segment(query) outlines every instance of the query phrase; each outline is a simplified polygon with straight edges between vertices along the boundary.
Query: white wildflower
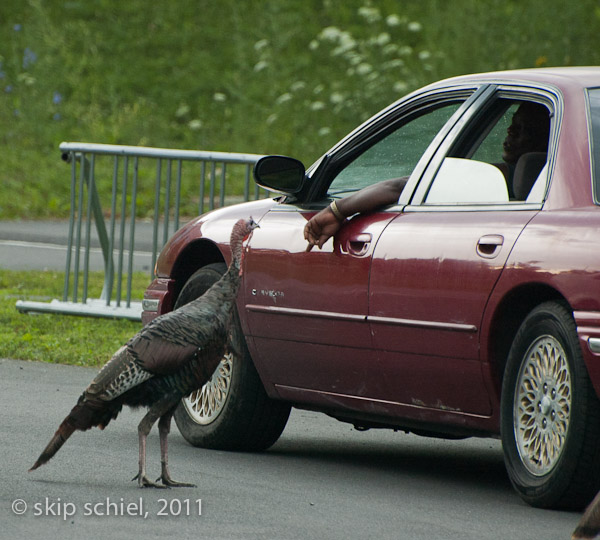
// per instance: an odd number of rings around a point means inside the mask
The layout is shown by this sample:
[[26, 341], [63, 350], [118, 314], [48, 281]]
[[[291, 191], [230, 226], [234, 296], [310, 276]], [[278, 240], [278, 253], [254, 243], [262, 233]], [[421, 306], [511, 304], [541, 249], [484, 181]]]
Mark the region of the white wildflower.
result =
[[338, 41], [339, 45], [332, 51], [332, 56], [338, 56], [347, 52], [355, 48], [357, 43], [356, 41], [349, 32], [341, 32], [338, 37]]
[[289, 101], [292, 100], [292, 95], [289, 93], [285, 93], [281, 95], [275, 100], [276, 105], [280, 105]]
[[391, 27], [395, 27], [399, 26], [402, 22], [401, 18], [397, 15], [396, 14], [392, 14], [387, 17], [386, 18], [386, 24]]
[[326, 136], [330, 134], [331, 133], [331, 129], [328, 127], [323, 127], [318, 130], [318, 135], [321, 136]]
[[418, 57], [421, 61], [425, 61], [429, 59], [431, 57], [431, 53], [430, 52], [426, 50], [423, 50], [418, 53]]
[[314, 50], [318, 49], [319, 45], [319, 44], [318, 40], [312, 40], [309, 44], [309, 48], [310, 50]]
[[276, 121], [278, 117], [276, 114], [271, 114], [266, 120], [266, 124], [269, 125], [273, 124]]
[[377, 22], [381, 19], [381, 15], [379, 9], [374, 7], [368, 6], [363, 6], [358, 9], [358, 14], [362, 17], [369, 23], [373, 23]]
[[391, 37], [389, 33], [385, 32], [381, 32], [376, 38], [376, 43], [381, 46], [387, 45], [391, 41]]
[[261, 60], [255, 64], [254, 68], [253, 68], [255, 72], [259, 72], [267, 68], [269, 64], [268, 63], [266, 60]]
[[193, 131], [197, 131], [201, 129], [203, 125], [203, 122], [199, 119], [192, 119], [188, 124], [188, 128]]
[[227, 98], [227, 96], [223, 93], [219, 92], [215, 92], [213, 96], [213, 100], [217, 102], [225, 102]]
[[254, 48], [256, 51], [260, 51], [262, 50], [269, 45], [269, 41], [267, 39], [263, 39], [258, 41], [254, 44]]
[[330, 102], [334, 104], [339, 104], [345, 101], [345, 96], [340, 92], [333, 92], [330, 97]]
[[393, 90], [398, 93], [405, 93], [408, 89], [408, 85], [403, 81], [397, 81], [393, 86]]
[[392, 69], [397, 69], [401, 68], [405, 66], [405, 62], [401, 59], [397, 58], [392, 60], [391, 60], [382, 64], [382, 68], [385, 70]]
[[321, 101], [315, 101], [310, 104], [310, 109], [313, 111], [319, 111], [325, 109], [325, 103], [324, 103]]
[[355, 66], [363, 62], [364, 60], [363, 56], [353, 51], [352, 51], [345, 54], [345, 57], [348, 61], [350, 65]]
[[387, 55], [397, 54], [398, 50], [398, 46], [397, 45], [393, 43], [388, 43], [383, 49], [383, 53]]
[[295, 81], [290, 87], [290, 88], [292, 92], [296, 92], [302, 90], [306, 87], [306, 82], [302, 81]]
[[186, 116], [190, 112], [190, 108], [189, 105], [185, 104], [180, 104], [175, 113], [176, 118], [181, 118]]
[[373, 69], [371, 65], [365, 62], [359, 64], [356, 69], [357, 74], [362, 75], [366, 75], [372, 72]]
[[412, 21], [407, 25], [407, 29], [411, 32], [412, 32], [416, 33], [421, 31], [422, 29], [422, 24], [416, 21]]
[[324, 41], [336, 41], [339, 39], [339, 35], [342, 33], [341, 30], [334, 26], [330, 26], [323, 29], [320, 33], [318, 38]]

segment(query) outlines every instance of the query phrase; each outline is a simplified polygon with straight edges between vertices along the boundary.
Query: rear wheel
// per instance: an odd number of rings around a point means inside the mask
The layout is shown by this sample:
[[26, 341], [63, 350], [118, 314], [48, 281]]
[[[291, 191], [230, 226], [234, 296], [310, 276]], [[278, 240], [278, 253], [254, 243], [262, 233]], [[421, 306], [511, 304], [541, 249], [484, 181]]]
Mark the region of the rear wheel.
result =
[[[195, 446], [214, 449], [259, 451], [268, 448], [278, 439], [286, 424], [290, 411], [290, 406], [285, 403], [271, 400], [266, 393], [247, 350], [236, 311], [232, 325], [232, 338], [236, 352], [228, 351], [224, 356], [212, 377], [204, 386], [182, 400], [174, 415], [177, 426], [186, 440]], [[200, 296], [226, 272], [226, 264], [216, 263], [204, 267], [191, 276], [183, 288], [175, 304], [177, 308]]]
[[501, 407], [501, 432], [506, 466], [512, 484], [522, 498], [534, 507], [579, 508], [588, 503], [600, 487], [600, 404], [588, 376], [579, 345], [574, 320], [569, 310], [559, 302], [547, 302], [537, 307], [527, 316], [516, 335], [509, 354], [503, 384]]

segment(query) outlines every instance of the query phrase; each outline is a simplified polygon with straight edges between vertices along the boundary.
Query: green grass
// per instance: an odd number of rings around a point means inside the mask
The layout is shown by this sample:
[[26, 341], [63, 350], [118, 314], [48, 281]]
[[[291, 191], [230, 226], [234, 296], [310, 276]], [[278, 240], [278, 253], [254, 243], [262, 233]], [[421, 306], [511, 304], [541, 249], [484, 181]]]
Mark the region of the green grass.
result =
[[[226, 151], [291, 154], [309, 163], [361, 121], [410, 90], [437, 79], [468, 72], [547, 65], [600, 64], [600, 7], [597, 0], [527, 0], [275, 0], [263, 3], [256, 0], [174, 0], [170, 2], [148, 2], [144, 0], [3, 0], [0, 4], [0, 144], [4, 149], [0, 163], [0, 219], [65, 217], [69, 209], [69, 168], [60, 161], [58, 146], [61, 140]], [[142, 193], [139, 215], [152, 213], [152, 197]]]
[[[308, 164], [345, 134], [387, 104], [418, 87], [438, 79], [470, 72], [539, 66], [600, 64], [600, 6], [597, 0], [424, 0], [218, 0], [173, 0], [168, 2], [137, 0], [1, 0], [0, 11], [0, 219], [33, 218], [64, 218], [70, 210], [70, 168], [60, 160], [58, 147], [62, 140], [264, 154], [275, 153], [294, 155]], [[49, 272], [37, 273], [0, 271], [0, 356], [99, 366], [141, 325], [124, 321], [49, 315], [19, 315], [14, 306], [17, 298], [58, 297], [62, 291], [62, 274]], [[153, 215], [153, 169], [142, 174], [137, 211], [140, 218]], [[195, 214], [197, 187], [184, 187], [182, 215]], [[98, 183], [101, 200], [110, 199], [110, 173], [101, 171]], [[137, 295], [146, 287], [145, 276], [137, 280]], [[101, 286], [101, 276], [94, 277], [97, 289]]]
[[[0, 269], [0, 357], [18, 359], [91, 366], [100, 366], [110, 359], [113, 353], [141, 328], [141, 323], [133, 321], [47, 314], [22, 314], [16, 310], [15, 304], [18, 299], [44, 301], [61, 296], [64, 279], [63, 272], [10, 271]], [[148, 283], [148, 276], [144, 274], [136, 274], [133, 283], [132, 296], [140, 299]], [[98, 297], [102, 286], [102, 274], [93, 272], [90, 276], [90, 297]]]

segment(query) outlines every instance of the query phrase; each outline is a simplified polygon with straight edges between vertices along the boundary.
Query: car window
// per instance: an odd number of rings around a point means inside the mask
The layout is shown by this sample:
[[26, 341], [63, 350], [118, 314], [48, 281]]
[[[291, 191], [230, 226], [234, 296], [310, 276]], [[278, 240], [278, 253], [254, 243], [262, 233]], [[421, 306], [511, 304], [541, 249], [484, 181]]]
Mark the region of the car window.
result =
[[339, 173], [330, 185], [327, 195], [334, 197], [354, 191], [383, 180], [409, 176], [419, 160], [436, 135], [463, 102], [453, 102], [427, 112], [412, 119], [370, 147], [356, 158]]
[[600, 89], [590, 89], [588, 92], [589, 115], [591, 128], [592, 146], [593, 184], [594, 198], [597, 204], [600, 204]]
[[[425, 198], [425, 204], [502, 204], [510, 202], [541, 202], [544, 198], [547, 172], [546, 164], [550, 125], [549, 111], [543, 104], [520, 100], [498, 99], [467, 126], [446, 158], [442, 161]], [[456, 160], [471, 160], [471, 166]]]

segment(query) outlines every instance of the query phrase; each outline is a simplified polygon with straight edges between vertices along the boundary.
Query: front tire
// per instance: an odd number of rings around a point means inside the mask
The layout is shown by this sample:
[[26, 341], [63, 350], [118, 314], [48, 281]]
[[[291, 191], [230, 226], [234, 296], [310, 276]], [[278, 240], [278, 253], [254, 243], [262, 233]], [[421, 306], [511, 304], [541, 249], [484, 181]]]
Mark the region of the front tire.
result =
[[[213, 449], [230, 450], [261, 451], [274, 444], [283, 431], [290, 413], [290, 405], [272, 400], [268, 397], [247, 350], [246, 344], [242, 333], [236, 310], [232, 322], [231, 337], [234, 342], [233, 350], [227, 352], [211, 378], [204, 386], [182, 400], [174, 415], [175, 421], [184, 438], [194, 446]], [[192, 275], [183, 287], [175, 305], [175, 309], [204, 294], [228, 269], [224, 263], [216, 263], [205, 266]]]
[[550, 508], [580, 508], [586, 505], [600, 488], [600, 403], [590, 382], [583, 359], [572, 314], [561, 302], [547, 302], [537, 307], [527, 316], [516, 335], [509, 353], [503, 383], [501, 403], [501, 431], [505, 463], [512, 484], [523, 500], [535, 507]]

